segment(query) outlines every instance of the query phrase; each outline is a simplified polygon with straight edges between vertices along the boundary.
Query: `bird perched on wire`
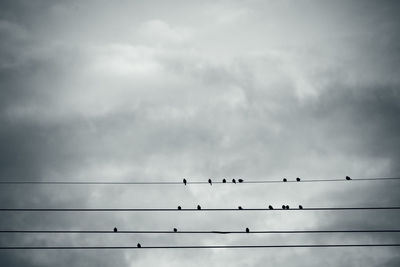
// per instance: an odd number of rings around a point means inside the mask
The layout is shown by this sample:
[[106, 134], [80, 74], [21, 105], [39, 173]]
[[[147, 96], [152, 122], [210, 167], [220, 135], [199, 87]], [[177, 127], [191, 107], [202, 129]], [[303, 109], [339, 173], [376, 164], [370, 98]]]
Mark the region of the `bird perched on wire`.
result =
[[296, 179], [297, 182], [300, 182], [301, 180], [298, 176]]
[[246, 233], [249, 233], [250, 232], [249, 228], [246, 228]]
[[299, 205], [299, 209], [303, 209], [303, 206], [301, 205]]
[[186, 179], [183, 179], [183, 183], [186, 187], [187, 181]]
[[286, 206], [284, 205], [282, 205], [282, 209], [286, 209]]
[[210, 179], [208, 179], [208, 182], [211, 186], [212, 184], [212, 180]]
[[222, 181], [222, 183], [226, 183], [226, 179], [224, 178]]
[[283, 178], [283, 182], [287, 182], [287, 179], [285, 178]]
[[197, 205], [197, 210], [201, 210], [201, 206], [199, 205]]
[[116, 227], [112, 230], [115, 232], [119, 231], [118, 230]]
[[270, 204], [268, 208], [271, 210], [273, 209], [273, 206], [271, 205]]
[[238, 209], [240, 210], [244, 209], [240, 206], [238, 206]]
[[346, 176], [346, 180], [350, 180], [352, 179], [348, 176]]
[[288, 210], [289, 209], [289, 205], [287, 205], [284, 207]]
[[238, 179], [239, 184], [240, 183], [243, 183], [244, 180], [242, 179]]
[[236, 185], [236, 180], [234, 179], [232, 179], [232, 183], [235, 183]]
[[176, 234], [177, 230], [178, 232], [177, 228], [173, 228], [173, 230]]
[[141, 244], [139, 242], [137, 245], [137, 248], [141, 248]]
[[181, 206], [178, 206], [177, 209], [180, 210], [181, 210]]

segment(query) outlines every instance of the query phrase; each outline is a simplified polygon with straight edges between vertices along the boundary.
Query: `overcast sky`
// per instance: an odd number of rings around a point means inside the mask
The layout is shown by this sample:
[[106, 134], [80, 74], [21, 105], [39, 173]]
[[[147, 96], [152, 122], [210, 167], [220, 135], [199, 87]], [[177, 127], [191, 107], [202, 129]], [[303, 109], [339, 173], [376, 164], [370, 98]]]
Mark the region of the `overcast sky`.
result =
[[[388, 177], [400, 177], [400, 4], [396, 1], [276, 1], [34, 1], [0, 0], [0, 181], [181, 181], [184, 176], [190, 181], [200, 181], [239, 178], [246, 180], [309, 179]], [[176, 208], [193, 208], [198, 204], [211, 208], [259, 207], [301, 204], [306, 207], [400, 206], [400, 183], [395, 181], [375, 182], [251, 184], [143, 186], [57, 185], [0, 185], [0, 208]], [[0, 213], [0, 230], [110, 230], [116, 226], [121, 230], [216, 230], [306, 230], [393, 229], [400, 225], [399, 211], [277, 212], [210, 213]], [[377, 248], [204, 250], [64, 251], [0, 251], [0, 266], [364, 266], [400, 266], [399, 248]], [[297, 235], [54, 235], [0, 234], [0, 246], [45, 245], [92, 246], [133, 245], [239, 245], [362, 243], [400, 243], [400, 234], [374, 234]]]

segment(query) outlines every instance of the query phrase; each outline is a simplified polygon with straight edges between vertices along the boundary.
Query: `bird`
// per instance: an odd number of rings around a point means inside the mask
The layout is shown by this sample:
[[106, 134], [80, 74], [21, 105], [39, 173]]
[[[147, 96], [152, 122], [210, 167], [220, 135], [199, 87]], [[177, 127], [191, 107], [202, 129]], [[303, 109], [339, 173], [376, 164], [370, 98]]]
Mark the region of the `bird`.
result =
[[178, 231], [177, 228], [175, 228], [172, 230], [176, 233]]
[[210, 179], [208, 179], [208, 182], [211, 186], [212, 184], [212, 180]]
[[272, 210], [273, 208], [273, 206], [271, 205], [269, 205], [269, 209]]
[[118, 230], [116, 227], [112, 230], [115, 232], [119, 231]]
[[201, 206], [199, 205], [197, 205], [197, 210], [201, 210]]
[[246, 233], [249, 233], [250, 232], [249, 228], [246, 228]]
[[289, 209], [289, 205], [286, 205], [285, 208], [288, 209]]
[[226, 179], [224, 178], [222, 181], [222, 183], [226, 183]]
[[238, 209], [240, 210], [244, 209], [240, 206], [238, 206]]
[[283, 178], [283, 182], [287, 182], [287, 179], [285, 178]]
[[177, 209], [180, 210], [181, 210], [181, 206], [178, 206]]
[[346, 176], [346, 180], [350, 180], [352, 179], [348, 176]]
[[282, 209], [285, 209], [287, 207], [284, 205], [282, 205]]
[[299, 205], [299, 209], [303, 209], [303, 206], [301, 205]]
[[235, 183], [236, 185], [236, 180], [234, 179], [232, 179], [232, 183]]
[[297, 182], [300, 182], [301, 179], [298, 177], [296, 179]]
[[139, 242], [137, 245], [137, 248], [141, 248], [141, 244]]
[[238, 179], [238, 182], [241, 183], [245, 180], [242, 179]]
[[183, 179], [183, 183], [186, 187], [187, 181], [186, 179]]

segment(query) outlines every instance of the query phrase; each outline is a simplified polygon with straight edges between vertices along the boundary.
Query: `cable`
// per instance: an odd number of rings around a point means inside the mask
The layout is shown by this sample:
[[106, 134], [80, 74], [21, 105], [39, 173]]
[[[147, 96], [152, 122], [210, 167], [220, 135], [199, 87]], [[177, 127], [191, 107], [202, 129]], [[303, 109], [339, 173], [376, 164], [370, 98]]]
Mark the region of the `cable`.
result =
[[176, 233], [172, 230], [168, 231], [162, 230], [127, 230], [129, 231], [118, 230], [116, 233], [112, 230], [46, 230], [0, 230], [0, 233], [35, 233], [46, 234], [50, 233], [61, 234], [123, 234], [251, 234], [298, 234], [339, 233], [395, 233], [400, 232], [400, 229], [385, 229], [383, 230], [279, 230], [261, 231], [253, 230], [248, 233], [244, 231], [204, 231], [198, 230], [192, 231], [178, 230]]
[[399, 247], [400, 243], [392, 243], [390, 244], [315, 244], [293, 245], [231, 245], [233, 246], [227, 245], [191, 246], [143, 246], [139, 247], [135, 246], [0, 246], [0, 250], [100, 250], [111, 250], [132, 249], [223, 249], [262, 248], [323, 248], [346, 247]]
[[[137, 182], [127, 181], [104, 182], [98, 181], [35, 181], [0, 181], [0, 184], [7, 185], [19, 185], [23, 184], [50, 185], [183, 185], [183, 183], [179, 181], [135, 181]], [[400, 177], [384, 177], [382, 178], [355, 178], [350, 180], [342, 179], [307, 179], [298, 181], [294, 180], [287, 180], [287, 183], [296, 183], [319, 182], [340, 182], [363, 181], [377, 181], [396, 180], [400, 180]], [[237, 182], [239, 184], [260, 184], [281, 183], [285, 183], [281, 180], [244, 180], [241, 182]], [[202, 184], [210, 184], [206, 181], [187, 181], [187, 185]], [[212, 184], [224, 184], [224, 182], [220, 181], [212, 181]], [[225, 184], [236, 184], [236, 182], [227, 181], [226, 180]]]
[[391, 206], [389, 207], [335, 207], [297, 208], [286, 209], [280, 208], [273, 209], [263, 208], [241, 208], [243, 209], [221, 208], [188, 209], [152, 208], [0, 208], [0, 212], [184, 212], [188, 212], [196, 211], [200, 212], [205, 211], [235, 211], [239, 212], [248, 211], [305, 211], [322, 211], [345, 210], [399, 210], [400, 206]]

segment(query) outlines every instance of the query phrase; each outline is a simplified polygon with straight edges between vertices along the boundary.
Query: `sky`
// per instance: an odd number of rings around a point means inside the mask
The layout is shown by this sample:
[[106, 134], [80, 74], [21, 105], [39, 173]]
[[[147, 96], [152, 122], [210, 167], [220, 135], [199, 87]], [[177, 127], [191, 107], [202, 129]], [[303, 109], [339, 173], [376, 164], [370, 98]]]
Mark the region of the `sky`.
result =
[[[387, 177], [400, 177], [400, 18], [400, 4], [396, 1], [239, 0], [227, 1], [88, 1], [0, 0], [0, 181], [180, 181], [185, 177], [189, 182], [241, 178], [247, 180], [311, 179]], [[334, 207], [400, 206], [400, 183], [396, 181], [363, 182], [251, 184], [177, 185], [0, 185], [0, 208], [174, 208], [180, 205], [184, 208], [221, 208], [281, 206]], [[399, 211], [324, 211], [256, 212], [147, 213], [0, 213], [0, 230], [110, 230], [116, 227], [121, 230], [214, 230], [314, 230], [396, 229], [400, 222]], [[399, 248], [316, 248], [192, 250], [34, 251], [0, 251], [0, 266], [328, 266], [400, 266]], [[21, 234], [1, 233], [0, 246], [135, 246], [139, 241], [143, 246], [206, 245], [248, 245], [362, 243], [400, 243], [400, 234], [389, 234], [209, 235], [161, 234], [155, 235]]]

